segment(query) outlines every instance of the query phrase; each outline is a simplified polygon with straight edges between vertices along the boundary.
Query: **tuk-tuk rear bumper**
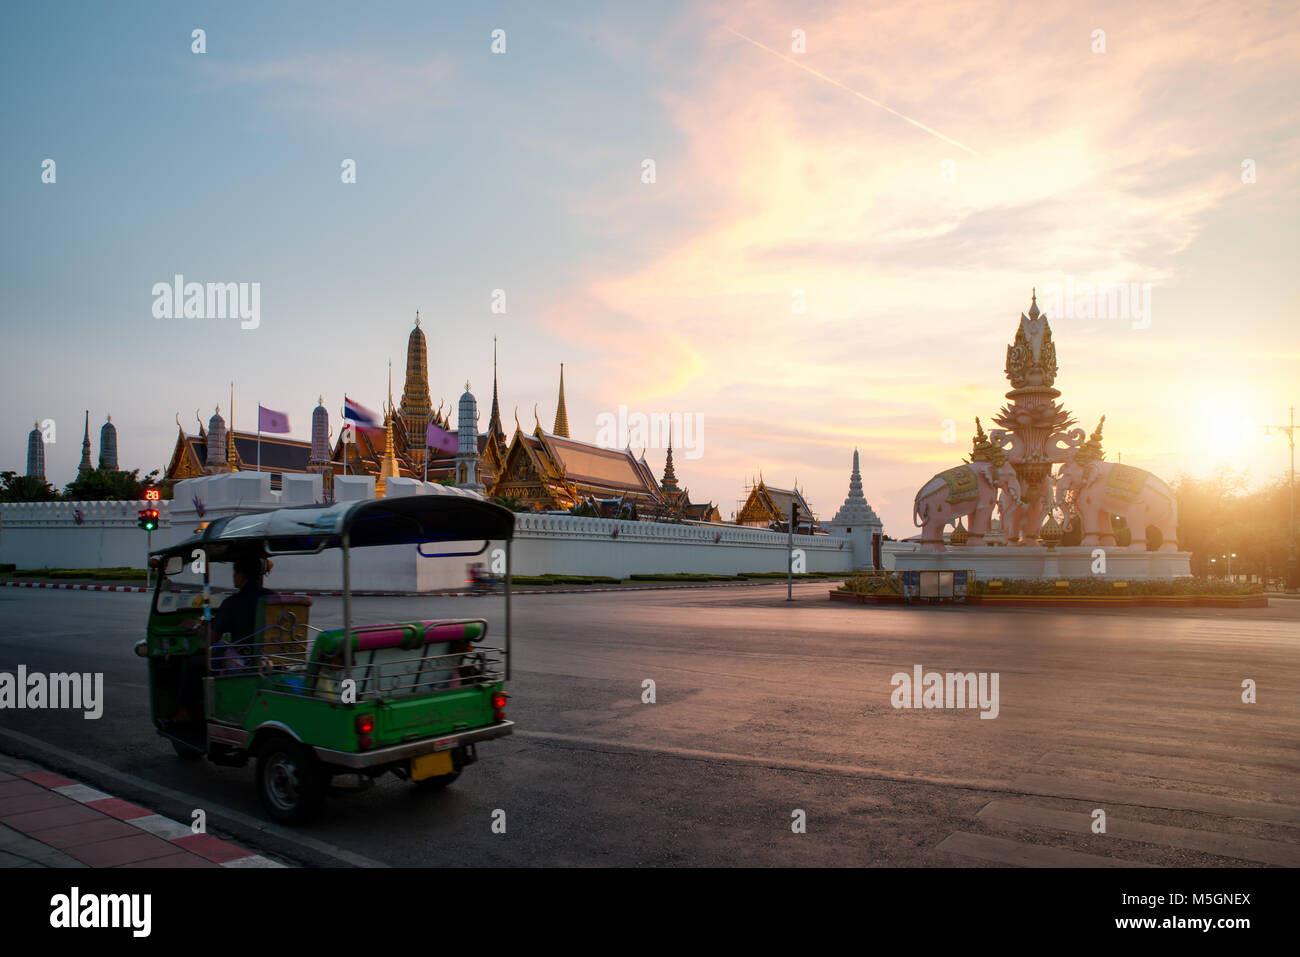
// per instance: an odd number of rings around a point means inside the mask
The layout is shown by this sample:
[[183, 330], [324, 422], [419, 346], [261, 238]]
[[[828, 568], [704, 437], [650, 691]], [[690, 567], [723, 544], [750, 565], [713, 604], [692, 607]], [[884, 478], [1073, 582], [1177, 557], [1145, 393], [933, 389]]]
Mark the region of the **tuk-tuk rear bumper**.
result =
[[512, 734], [514, 721], [504, 721], [494, 725], [363, 752], [346, 752], [320, 747], [313, 747], [313, 751], [322, 762], [351, 769], [363, 769], [402, 761], [428, 754], [454, 749], [463, 745]]

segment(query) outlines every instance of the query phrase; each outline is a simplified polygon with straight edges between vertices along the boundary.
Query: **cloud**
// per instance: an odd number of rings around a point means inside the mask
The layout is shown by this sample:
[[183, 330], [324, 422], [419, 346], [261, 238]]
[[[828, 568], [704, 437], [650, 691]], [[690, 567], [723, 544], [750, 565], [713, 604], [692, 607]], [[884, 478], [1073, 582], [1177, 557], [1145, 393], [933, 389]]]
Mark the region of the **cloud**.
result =
[[296, 115], [305, 113], [332, 120], [371, 125], [411, 112], [449, 103], [448, 82], [453, 73], [451, 61], [440, 56], [406, 63], [387, 54], [326, 51], [313, 51], [286, 57], [240, 64], [207, 67], [209, 80], [215, 86], [243, 86], [252, 89], [267, 108]]
[[[842, 499], [846, 456], [855, 435], [879, 454], [874, 481], [892, 489], [926, 480], [928, 464], [961, 457], [973, 414], [988, 415], [1003, 403], [1002, 355], [1030, 289], [1070, 275], [1095, 281], [1186, 282], [1179, 258], [1210, 227], [1256, 197], [1242, 194], [1236, 155], [1261, 136], [1292, 142], [1297, 104], [1257, 92], [1295, 78], [1279, 36], [1297, 25], [1295, 8], [1249, 18], [1225, 6], [1151, 10], [1120, 6], [1025, 13], [1013, 4], [953, 4], [917, 12], [914, 4], [789, 6], [757, 2], [689, 12], [664, 30], [677, 37], [703, 33], [696, 61], [661, 76], [661, 98], [683, 140], [679, 152], [660, 158], [658, 183], [598, 182], [574, 210], [600, 235], [624, 235], [651, 214], [666, 221], [660, 246], [611, 270], [605, 258], [564, 315], [565, 333], [600, 344], [606, 390], [639, 397], [675, 389], [679, 406], [714, 410], [710, 446], [732, 448], [726, 460], [750, 461], [757, 447], [784, 458], [823, 502]], [[1148, 379], [1118, 382], [1104, 343], [1117, 337], [1109, 326], [1090, 335], [1067, 325], [1056, 333], [1063, 368], [1078, 390], [1066, 402], [1090, 395], [1141, 414], [1143, 390], [1177, 391], [1180, 369], [1150, 362], [1155, 339], [1118, 338]], [[801, 63], [898, 112], [903, 119], [736, 37], [737, 32], [783, 54], [796, 27], [809, 38]], [[938, 445], [940, 421], [957, 421], [960, 447]], [[1288, 158], [1279, 172], [1281, 191], [1294, 197], [1294, 164]], [[909, 117], [978, 152], [973, 156], [904, 120]], [[897, 408], [903, 422], [887, 427], [872, 415], [878, 408]], [[1107, 53], [1090, 51], [1095, 28], [1107, 30]], [[712, 485], [699, 491], [729, 501], [732, 490]], [[796, 289], [807, 299], [806, 313], [791, 310]]]

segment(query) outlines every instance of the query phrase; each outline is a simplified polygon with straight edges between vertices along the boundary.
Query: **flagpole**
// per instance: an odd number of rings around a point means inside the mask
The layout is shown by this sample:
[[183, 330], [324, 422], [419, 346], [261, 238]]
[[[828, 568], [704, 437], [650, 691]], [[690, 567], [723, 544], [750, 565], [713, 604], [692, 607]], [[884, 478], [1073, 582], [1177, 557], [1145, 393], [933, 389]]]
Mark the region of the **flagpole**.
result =
[[[347, 476], [347, 463], [348, 459], [347, 452], [347, 447], [348, 443], [345, 440], [341, 442], [344, 468], [344, 475]], [[343, 430], [346, 430], [347, 426], [346, 405], [346, 393], [345, 395], [345, 406], [343, 412]]]
[[261, 412], [262, 408], [259, 400], [258, 407], [257, 440], [257, 472], [260, 472], [260, 426]]

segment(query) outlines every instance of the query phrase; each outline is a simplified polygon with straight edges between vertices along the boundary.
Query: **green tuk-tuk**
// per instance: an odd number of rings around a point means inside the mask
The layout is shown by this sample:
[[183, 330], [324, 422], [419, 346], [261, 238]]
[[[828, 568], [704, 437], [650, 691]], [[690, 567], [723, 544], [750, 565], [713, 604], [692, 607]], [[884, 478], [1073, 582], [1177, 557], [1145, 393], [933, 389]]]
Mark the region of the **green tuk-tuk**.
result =
[[[515, 519], [509, 510], [476, 497], [445, 494], [288, 508], [217, 519], [188, 540], [153, 552], [158, 575], [145, 638], [135, 650], [148, 661], [152, 721], [181, 757], [206, 757], [220, 765], [243, 766], [255, 758], [258, 793], [269, 816], [284, 823], [301, 823], [319, 810], [332, 776], [347, 773], [376, 777], [389, 771], [430, 791], [448, 785], [476, 758], [477, 743], [512, 733], [513, 723], [505, 719], [505, 683], [509, 678], [510, 616], [509, 554]], [[371, 546], [414, 545], [422, 557], [481, 555], [495, 540], [505, 548], [505, 640], [500, 647], [488, 647], [485, 618], [437, 619], [357, 624], [352, 619], [351, 550]], [[213, 634], [212, 623], [211, 565], [320, 554], [329, 548], [341, 550], [343, 627], [323, 630], [308, 622], [311, 600], [307, 595], [257, 593], [252, 634]], [[202, 711], [179, 723], [188, 659], [188, 673], [202, 684]], [[429, 552], [426, 545], [481, 541], [478, 551]]]

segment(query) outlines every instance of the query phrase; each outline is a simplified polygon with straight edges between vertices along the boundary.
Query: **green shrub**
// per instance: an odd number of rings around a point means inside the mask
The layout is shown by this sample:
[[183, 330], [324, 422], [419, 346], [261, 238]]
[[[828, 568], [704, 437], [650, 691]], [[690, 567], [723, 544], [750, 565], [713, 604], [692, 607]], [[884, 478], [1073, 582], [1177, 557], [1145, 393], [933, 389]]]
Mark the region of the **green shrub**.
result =
[[837, 590], [853, 594], [872, 595], [902, 595], [902, 582], [901, 577], [897, 572], [879, 571], [853, 573]]

